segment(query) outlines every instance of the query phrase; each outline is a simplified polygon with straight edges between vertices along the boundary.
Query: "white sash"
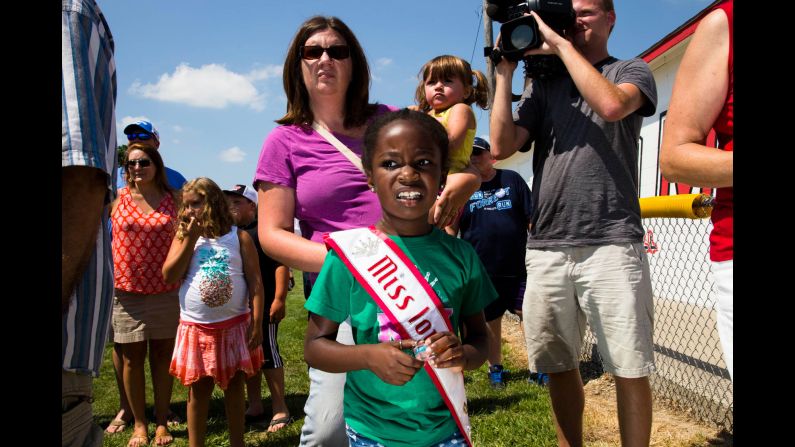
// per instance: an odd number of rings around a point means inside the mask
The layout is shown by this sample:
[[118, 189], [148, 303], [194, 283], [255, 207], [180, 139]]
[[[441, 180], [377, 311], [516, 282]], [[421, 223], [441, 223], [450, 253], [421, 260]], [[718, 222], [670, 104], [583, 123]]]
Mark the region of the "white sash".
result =
[[[440, 300], [414, 264], [395, 242], [373, 227], [334, 232], [325, 236], [325, 243], [337, 253], [360, 284], [370, 295], [395, 326], [403, 339], [423, 340], [436, 332], [450, 331], [454, 332]], [[472, 446], [463, 374], [447, 368], [434, 368], [426, 361], [424, 367], [445, 402], [468, 445]]]

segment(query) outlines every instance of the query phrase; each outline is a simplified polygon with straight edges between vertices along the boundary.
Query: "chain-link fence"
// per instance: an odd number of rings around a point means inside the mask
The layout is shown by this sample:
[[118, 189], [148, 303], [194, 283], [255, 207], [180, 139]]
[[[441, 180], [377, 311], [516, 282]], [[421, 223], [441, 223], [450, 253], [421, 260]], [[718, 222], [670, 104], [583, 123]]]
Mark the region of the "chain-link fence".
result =
[[[655, 308], [654, 333], [656, 373], [650, 377], [655, 398], [663, 400], [687, 412], [697, 419], [715, 424], [733, 434], [733, 387], [723, 359], [716, 324], [716, 300], [709, 258], [709, 236], [712, 226], [708, 219], [664, 218], [646, 218], [643, 222], [646, 233], [644, 240], [650, 266]], [[599, 360], [592, 358], [599, 355], [594, 347], [595, 340], [589, 332], [584, 343], [582, 356], [583, 360]]]

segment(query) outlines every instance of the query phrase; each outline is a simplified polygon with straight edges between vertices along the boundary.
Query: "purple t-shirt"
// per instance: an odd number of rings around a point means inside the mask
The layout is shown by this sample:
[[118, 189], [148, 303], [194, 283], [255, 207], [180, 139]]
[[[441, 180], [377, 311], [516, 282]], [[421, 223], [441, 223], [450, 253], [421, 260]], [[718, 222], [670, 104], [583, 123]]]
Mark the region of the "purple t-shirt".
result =
[[[295, 189], [295, 216], [298, 220], [303, 237], [323, 244], [322, 235], [329, 232], [373, 225], [381, 218], [381, 208], [376, 194], [369, 189], [365, 175], [332, 145], [310, 127], [305, 128], [297, 125], [282, 125], [274, 129], [265, 140], [261, 151], [253, 184], [255, 188], [260, 180]], [[358, 156], [362, 155], [362, 140], [335, 133], [336, 137]], [[391, 106], [379, 105], [375, 116], [398, 109]]]

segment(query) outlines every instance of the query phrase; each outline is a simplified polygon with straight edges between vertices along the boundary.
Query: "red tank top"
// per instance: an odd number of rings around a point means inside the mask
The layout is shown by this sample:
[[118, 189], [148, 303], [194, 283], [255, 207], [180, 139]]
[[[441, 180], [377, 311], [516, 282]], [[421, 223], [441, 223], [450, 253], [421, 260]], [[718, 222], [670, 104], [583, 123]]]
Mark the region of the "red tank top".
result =
[[114, 266], [114, 288], [130, 292], [144, 294], [159, 294], [179, 288], [179, 283], [168, 285], [163, 281], [162, 268], [176, 230], [175, 222], [176, 212], [175, 205], [171, 194], [165, 194], [158, 207], [149, 214], [144, 214], [133, 200], [128, 186], [118, 190], [119, 201], [115, 211], [111, 216], [112, 226], [112, 246]]
[[[733, 187], [717, 188], [714, 208], [712, 214], [713, 230], [710, 236], [710, 259], [715, 262], [725, 261], [733, 259]], [[716, 121], [713, 126], [717, 134], [719, 148], [726, 151], [733, 151], [733, 0], [729, 0], [715, 7], [723, 10], [727, 16], [729, 28], [729, 43], [728, 70], [729, 82], [726, 101]]]

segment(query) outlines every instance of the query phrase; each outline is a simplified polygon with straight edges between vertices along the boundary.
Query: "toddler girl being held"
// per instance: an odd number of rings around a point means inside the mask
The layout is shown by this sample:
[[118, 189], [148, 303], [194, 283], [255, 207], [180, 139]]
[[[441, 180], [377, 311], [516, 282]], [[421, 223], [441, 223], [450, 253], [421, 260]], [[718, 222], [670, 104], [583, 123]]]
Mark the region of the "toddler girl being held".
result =
[[470, 160], [477, 124], [471, 104], [475, 103], [484, 110], [488, 108], [488, 84], [482, 72], [472, 69], [469, 63], [458, 57], [450, 55], [442, 55], [434, 58], [423, 66], [419, 74], [421, 80], [415, 92], [416, 109], [434, 117], [445, 127], [449, 140], [449, 173], [443, 190], [432, 211], [432, 222], [442, 227], [449, 225], [459, 214], [461, 209], [472, 194], [477, 191], [480, 185], [480, 173], [471, 165]]

